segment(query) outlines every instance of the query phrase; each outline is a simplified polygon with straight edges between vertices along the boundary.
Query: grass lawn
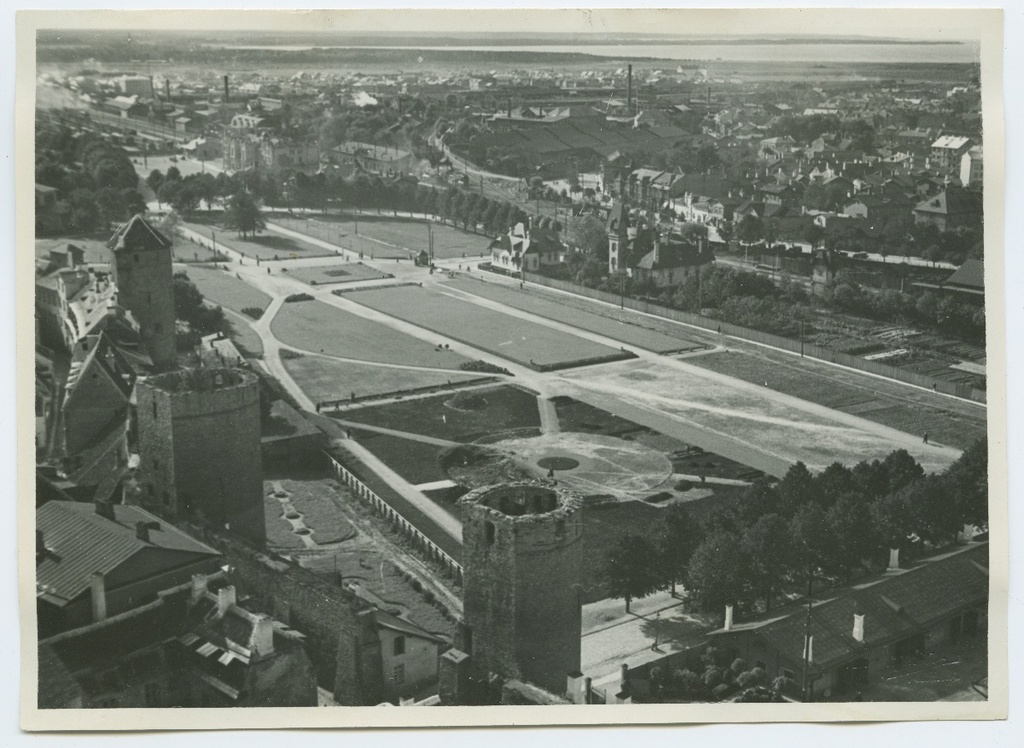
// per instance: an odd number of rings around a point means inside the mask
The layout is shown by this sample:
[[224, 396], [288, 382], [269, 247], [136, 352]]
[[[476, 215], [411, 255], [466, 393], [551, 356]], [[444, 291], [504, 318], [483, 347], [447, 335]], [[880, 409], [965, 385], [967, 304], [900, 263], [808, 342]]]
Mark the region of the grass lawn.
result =
[[461, 512], [458, 506], [458, 502], [461, 497], [468, 493], [469, 489], [461, 485], [456, 485], [451, 487], [426, 491], [422, 493], [456, 519], [462, 520]]
[[302, 540], [292, 532], [292, 525], [283, 518], [284, 511], [281, 503], [271, 495], [264, 495], [265, 521], [268, 546], [272, 548], [295, 549], [301, 549], [305, 547]]
[[521, 320], [510, 314], [506, 314], [420, 287], [409, 286], [397, 288], [357, 290], [347, 294], [346, 298], [494, 354], [525, 365], [548, 366], [566, 366], [578, 361], [615, 356], [620, 351], [538, 324]]
[[185, 271], [208, 301], [239, 313], [247, 307], [256, 307], [264, 311], [272, 301], [271, 297], [238, 278], [232, 272], [219, 269], [191, 267]]
[[430, 444], [375, 432], [355, 430], [354, 435], [356, 440], [411, 484], [416, 485], [444, 480], [447, 476], [438, 463], [438, 457], [443, 448]]
[[[358, 215], [358, 238], [351, 214], [310, 215], [308, 224], [305, 218], [298, 218], [275, 214], [269, 220], [289, 229], [305, 233], [376, 258], [409, 257], [429, 248], [427, 223], [421, 219], [383, 215], [362, 214]], [[436, 259], [477, 258], [485, 255], [491, 239], [487, 237], [434, 221], [431, 226], [434, 242], [434, 255]]]
[[[216, 232], [216, 244], [249, 256], [263, 260], [286, 259], [309, 257], [334, 256], [334, 252], [304, 241], [269, 231], [243, 239], [234, 231], [222, 228], [219, 224], [221, 216], [218, 212], [206, 216], [195, 216], [188, 222], [182, 222], [182, 226], [211, 240]], [[186, 240], [183, 245], [191, 247], [191, 243]]]
[[[308, 301], [295, 303], [285, 303], [271, 323], [272, 332], [281, 341], [296, 348], [347, 358], [373, 362], [401, 364], [449, 369], [455, 369], [467, 360], [458, 354], [436, 350], [434, 346], [381, 324], [344, 311], [320, 301]], [[346, 395], [352, 388], [342, 387]]]
[[[460, 393], [446, 393], [441, 395], [345, 411], [341, 416], [345, 420], [466, 443], [515, 429], [539, 428], [540, 419], [535, 395], [512, 386], [499, 386]], [[460, 407], [470, 395], [472, 408]]]
[[286, 482], [284, 487], [292, 493], [291, 502], [302, 515], [304, 524], [313, 531], [312, 539], [319, 545], [340, 542], [354, 537], [358, 532], [344, 516], [332, 500], [331, 494], [335, 493], [333, 487], [314, 485], [316, 490], [308, 483], [293, 484]]
[[229, 309], [225, 309], [225, 331], [242, 354], [248, 357], [262, 357], [264, 350], [262, 342], [258, 334], [252, 329], [248, 317], [234, 312]]
[[555, 407], [561, 431], [573, 431], [598, 434], [615, 437], [647, 431], [646, 428], [626, 419], [614, 415], [590, 405], [566, 396], [558, 396], [551, 399]]
[[310, 399], [316, 402], [331, 401], [350, 398], [352, 392], [358, 397], [375, 396], [423, 387], [444, 386], [449, 382], [457, 384], [485, 375], [470, 373], [466, 374], [453, 372], [449, 374], [432, 371], [384, 367], [344, 361], [334, 361], [316, 356], [303, 356], [298, 358], [282, 358], [282, 362], [289, 373]]
[[524, 292], [512, 287], [462, 278], [448, 282], [446, 285], [528, 312], [651, 351], [661, 353], [703, 347], [702, 343], [686, 336], [681, 329], [678, 336], [672, 336], [634, 324], [628, 324], [613, 317], [563, 304], [546, 296], [537, 295], [529, 291]]
[[311, 285], [322, 285], [343, 283], [395, 277], [391, 274], [383, 272], [359, 262], [320, 266], [288, 268], [288, 275]]
[[730, 351], [696, 356], [686, 359], [687, 363], [756, 384], [767, 382], [771, 389], [831, 408], [853, 414], [868, 420], [912, 434], [928, 433], [931, 441], [964, 449], [986, 433], [985, 424], [979, 420], [966, 418], [943, 409], [929, 407], [921, 403], [889, 396], [876, 390], [847, 383], [794, 362], [790, 364], [744, 352]]

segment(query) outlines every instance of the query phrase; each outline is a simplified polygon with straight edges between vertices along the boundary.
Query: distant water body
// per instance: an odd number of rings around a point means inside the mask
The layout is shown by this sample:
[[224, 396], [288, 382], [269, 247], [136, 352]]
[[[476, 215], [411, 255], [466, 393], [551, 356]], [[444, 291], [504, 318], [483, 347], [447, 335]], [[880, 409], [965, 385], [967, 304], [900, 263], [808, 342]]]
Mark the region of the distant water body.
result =
[[979, 44], [972, 42], [939, 44], [920, 43], [912, 44], [868, 43], [704, 44], [586, 45], [478, 46], [439, 45], [432, 46], [296, 45], [215, 45], [230, 49], [251, 49], [294, 51], [317, 49], [368, 49], [472, 51], [481, 52], [574, 53], [621, 59], [643, 57], [681, 61], [852, 63], [972, 63], [980, 60]]

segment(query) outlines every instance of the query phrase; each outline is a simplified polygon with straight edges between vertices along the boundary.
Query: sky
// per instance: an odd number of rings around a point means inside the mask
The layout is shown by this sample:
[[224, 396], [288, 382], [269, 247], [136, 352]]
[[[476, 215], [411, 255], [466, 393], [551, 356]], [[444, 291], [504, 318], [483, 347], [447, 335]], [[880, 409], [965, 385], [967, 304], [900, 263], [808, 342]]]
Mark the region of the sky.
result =
[[[866, 36], [902, 39], [958, 41], [978, 38], [971, 20], [953, 11], [860, 9], [856, 11], [817, 9], [745, 9], [737, 10], [636, 8], [632, 9], [483, 9], [435, 10], [406, 8], [398, 10], [291, 11], [284, 15], [261, 12], [227, 11], [227, 15], [193, 11], [173, 11], [170, 17], [143, 12], [107, 14], [106, 26], [126, 25], [136, 29], [211, 29], [371, 33], [441, 33], [460, 32], [653, 34], [753, 36], [775, 35]], [[75, 26], [72, 13], [60, 12], [53, 27]]]

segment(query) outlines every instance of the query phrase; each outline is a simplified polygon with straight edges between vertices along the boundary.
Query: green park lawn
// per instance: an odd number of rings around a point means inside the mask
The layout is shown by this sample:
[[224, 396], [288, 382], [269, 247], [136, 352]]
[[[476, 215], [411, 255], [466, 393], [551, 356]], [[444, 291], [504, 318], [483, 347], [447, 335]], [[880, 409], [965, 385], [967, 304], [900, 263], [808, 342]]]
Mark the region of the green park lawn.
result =
[[686, 363], [755, 384], [767, 383], [770, 388], [824, 406], [856, 415], [862, 418], [912, 434], [929, 433], [932, 441], [964, 449], [986, 434], [984, 423], [979, 420], [968, 420], [948, 411], [924, 406], [920, 403], [892, 397], [830, 377], [826, 374], [797, 363], [787, 364], [746, 352], [736, 351], [723, 351], [687, 358]]
[[[517, 429], [537, 429], [541, 423], [535, 395], [516, 387], [500, 385], [492, 387], [438, 395], [344, 411], [338, 417], [345, 420], [459, 442], [467, 443]], [[471, 407], [462, 406], [470, 401]]]
[[271, 302], [271, 297], [240, 279], [229, 270], [200, 267], [190, 267], [185, 271], [206, 299], [210, 302], [239, 313], [245, 308], [253, 307], [265, 310]]
[[[281, 361], [291, 376], [310, 399], [316, 403], [350, 398], [353, 392], [358, 397], [375, 396], [423, 387], [445, 386], [449, 382], [457, 384], [485, 375], [454, 372], [450, 373], [422, 370], [385, 367], [353, 362], [332, 360], [318, 356], [303, 355], [297, 358], [283, 356]], [[449, 352], [447, 356], [455, 356]]]
[[333, 265], [313, 266], [303, 266], [287, 268], [288, 275], [310, 285], [319, 285], [338, 284], [377, 279], [392, 278], [392, 274], [381, 271], [360, 262], [355, 263], [341, 263]]
[[[337, 253], [302, 240], [278, 234], [269, 230], [256, 235], [243, 238], [235, 231], [222, 228], [219, 224], [220, 214], [214, 213], [209, 216], [196, 216], [188, 222], [183, 222], [181, 226], [216, 242], [218, 247], [223, 247], [239, 252], [247, 257], [269, 260], [331, 256]], [[194, 246], [187, 240], [179, 240], [188, 254], [188, 248]]]
[[252, 328], [248, 317], [234, 312], [229, 309], [225, 309], [225, 331], [243, 356], [250, 357], [262, 357], [264, 350], [262, 342], [259, 336]]
[[319, 300], [284, 304], [271, 323], [271, 331], [282, 342], [294, 348], [362, 361], [451, 369], [456, 369], [468, 359], [449, 351], [440, 351], [430, 344], [395, 330], [387, 326], [344, 311]]
[[371, 431], [355, 430], [353, 435], [357, 441], [412, 485], [417, 485], [445, 480], [448, 476], [440, 466], [438, 458], [443, 447], [418, 441]]
[[[308, 219], [277, 214], [268, 219], [287, 228], [314, 236], [375, 258], [409, 257], [429, 248], [427, 222], [420, 219], [368, 214], [358, 215], [358, 238], [355, 233], [355, 225], [351, 214], [328, 214], [312, 214]], [[436, 221], [432, 221], [430, 231], [433, 235], [435, 259], [475, 258], [486, 256], [490, 238]]]
[[554, 320], [634, 346], [659, 353], [663, 353], [703, 346], [681, 332], [677, 336], [672, 336], [636, 325], [622, 322], [611, 316], [615, 310], [610, 310], [608, 315], [586, 311], [563, 303], [512, 287], [468, 278], [461, 278], [445, 283], [455, 288], [521, 310]]
[[416, 286], [357, 290], [346, 294], [346, 298], [374, 309], [523, 365], [550, 366], [566, 366], [578, 361], [614, 356], [621, 352], [616, 349], [586, 340], [536, 323], [528, 322], [507, 314]]

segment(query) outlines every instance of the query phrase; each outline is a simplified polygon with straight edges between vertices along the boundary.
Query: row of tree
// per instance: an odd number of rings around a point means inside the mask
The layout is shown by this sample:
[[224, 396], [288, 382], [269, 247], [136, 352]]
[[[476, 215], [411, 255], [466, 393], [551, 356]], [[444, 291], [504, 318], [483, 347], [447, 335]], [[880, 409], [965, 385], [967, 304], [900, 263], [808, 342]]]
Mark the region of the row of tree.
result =
[[729, 603], [744, 611], [769, 610], [780, 593], [800, 591], [812, 580], [827, 584], [850, 581], [859, 573], [875, 571], [887, 565], [890, 549], [899, 549], [905, 556], [954, 543], [964, 524], [987, 527], [987, 441], [983, 439], [970, 448], [942, 474], [929, 474], [904, 450], [894, 451], [884, 461], [861, 462], [851, 469], [837, 462], [815, 476], [801, 463], [796, 463], [778, 484], [758, 483], [736, 505], [697, 514], [681, 503], [666, 508], [662, 533], [655, 537], [639, 534], [625, 534], [608, 554], [604, 575], [609, 595], [625, 598], [627, 610], [632, 599], [684, 583], [689, 601], [700, 610], [720, 611]]
[[40, 118], [36, 131], [35, 182], [56, 189], [56, 200], [54, 206], [36, 212], [36, 230], [39, 235], [87, 234], [99, 229], [105, 229], [145, 210], [145, 202], [138, 188], [138, 177], [128, 154], [121, 148], [91, 133], [75, 134], [65, 125]]

